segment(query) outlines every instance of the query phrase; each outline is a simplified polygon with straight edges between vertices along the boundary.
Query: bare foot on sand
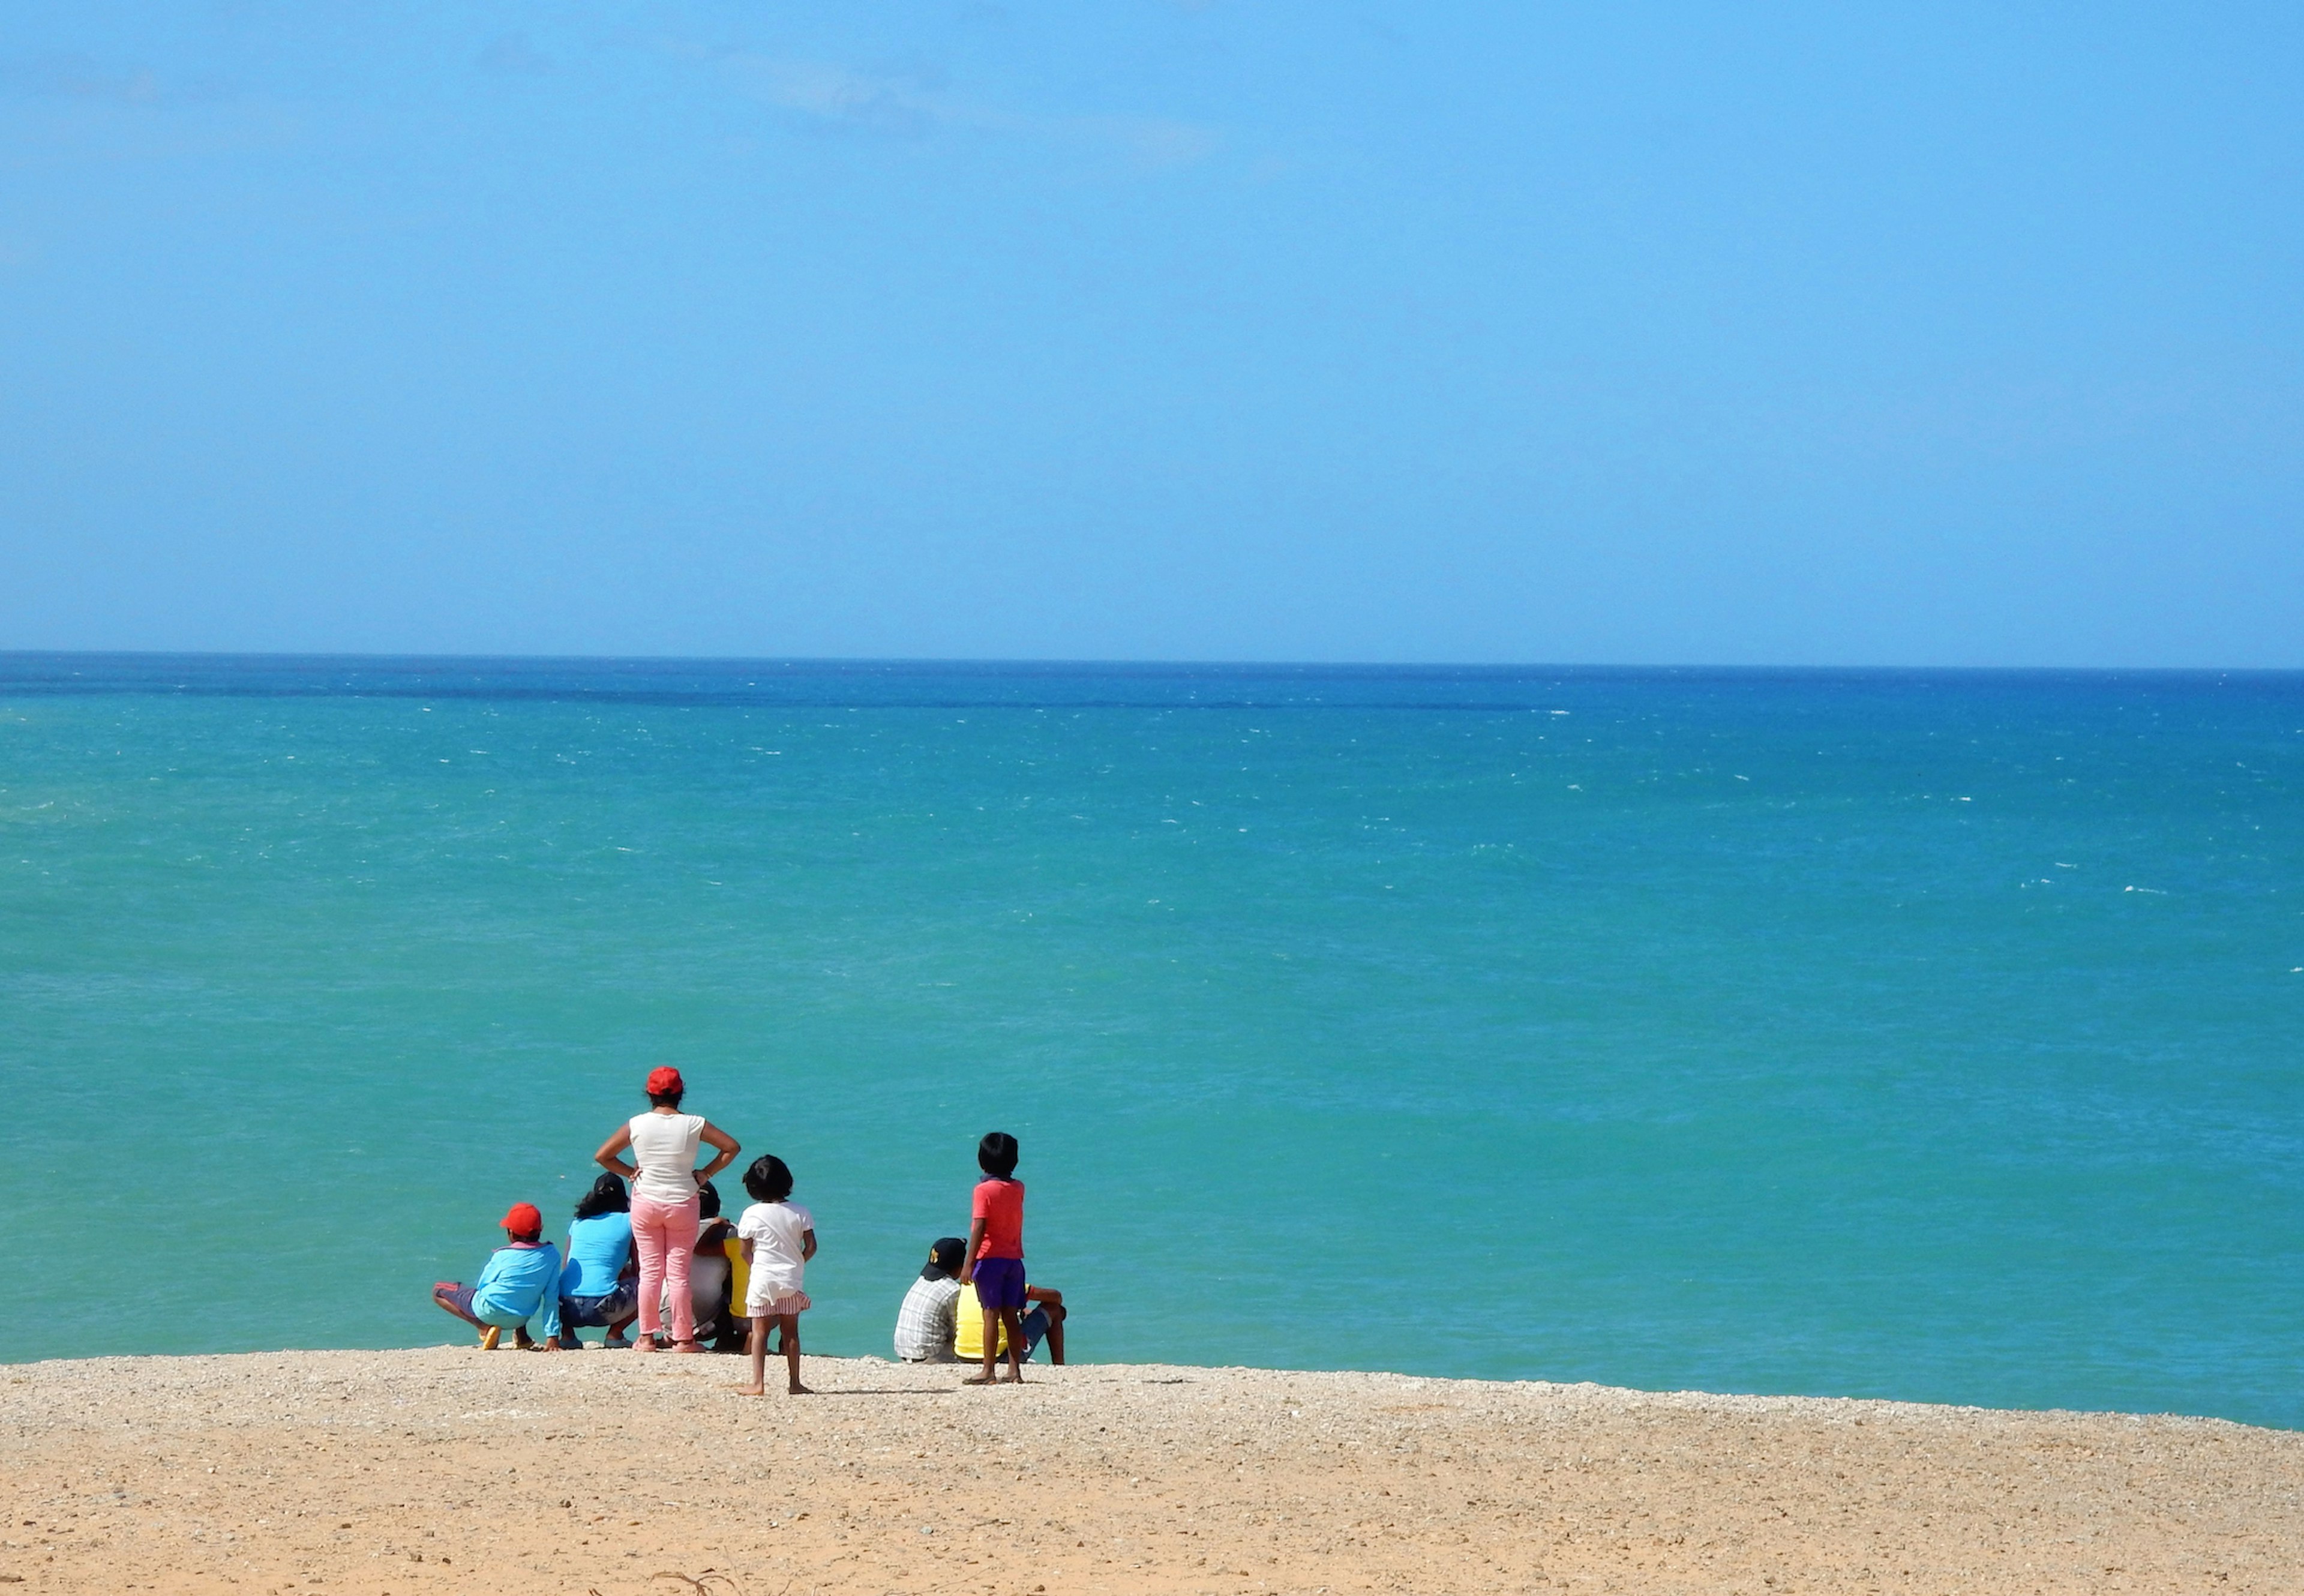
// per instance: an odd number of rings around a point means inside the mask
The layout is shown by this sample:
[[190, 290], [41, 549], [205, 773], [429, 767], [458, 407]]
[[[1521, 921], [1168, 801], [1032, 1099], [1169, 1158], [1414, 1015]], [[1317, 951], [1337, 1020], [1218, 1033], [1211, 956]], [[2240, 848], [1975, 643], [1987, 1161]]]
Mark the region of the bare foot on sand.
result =
[[738, 1394], [751, 1396], [761, 1396], [765, 1395], [765, 1384], [753, 1384], [733, 1388]]
[[788, 1394], [792, 1396], [813, 1394], [812, 1388], [796, 1383], [788, 1386]]
[[963, 1378], [962, 1384], [970, 1386], [988, 1386], [997, 1383], [994, 1376], [978, 1374]]

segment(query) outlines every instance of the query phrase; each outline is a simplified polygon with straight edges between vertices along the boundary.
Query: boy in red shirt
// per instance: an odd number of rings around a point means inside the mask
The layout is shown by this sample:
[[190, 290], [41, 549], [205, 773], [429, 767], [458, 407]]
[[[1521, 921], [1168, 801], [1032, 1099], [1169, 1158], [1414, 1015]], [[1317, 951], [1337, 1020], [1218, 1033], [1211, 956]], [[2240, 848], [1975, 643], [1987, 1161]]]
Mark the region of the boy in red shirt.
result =
[[963, 1383], [977, 1385], [993, 1384], [1001, 1329], [1005, 1330], [1011, 1383], [1021, 1383], [1020, 1348], [1023, 1341], [1021, 1321], [1026, 1286], [1022, 1243], [1024, 1186], [1013, 1177], [1020, 1152], [1014, 1136], [995, 1131], [983, 1136], [978, 1148], [978, 1164], [987, 1177], [974, 1187], [971, 1225], [960, 1278], [961, 1285], [973, 1284], [983, 1312], [983, 1369]]

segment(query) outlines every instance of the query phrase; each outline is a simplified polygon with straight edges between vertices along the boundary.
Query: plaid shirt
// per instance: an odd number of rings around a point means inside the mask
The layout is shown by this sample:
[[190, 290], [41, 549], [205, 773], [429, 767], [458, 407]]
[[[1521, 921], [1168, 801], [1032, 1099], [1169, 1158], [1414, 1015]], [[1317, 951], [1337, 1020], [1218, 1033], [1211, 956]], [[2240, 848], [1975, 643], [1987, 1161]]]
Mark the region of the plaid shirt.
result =
[[917, 1279], [902, 1299], [893, 1342], [898, 1357], [905, 1362], [954, 1362], [955, 1304], [961, 1288], [954, 1278]]

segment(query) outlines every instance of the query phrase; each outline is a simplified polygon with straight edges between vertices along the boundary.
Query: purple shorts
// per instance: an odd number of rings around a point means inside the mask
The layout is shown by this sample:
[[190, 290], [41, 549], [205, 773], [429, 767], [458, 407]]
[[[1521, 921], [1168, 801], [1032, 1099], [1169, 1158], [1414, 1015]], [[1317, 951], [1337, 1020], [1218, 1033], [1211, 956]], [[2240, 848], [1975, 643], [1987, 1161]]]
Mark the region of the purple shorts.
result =
[[985, 1258], [975, 1262], [972, 1279], [980, 1305], [987, 1309], [1022, 1309], [1025, 1305], [1026, 1275], [1022, 1259]]
[[501, 1329], [524, 1327], [529, 1315], [514, 1316], [504, 1311], [481, 1309], [476, 1305], [476, 1286], [444, 1281], [436, 1283], [433, 1295], [436, 1303], [455, 1315], [477, 1325], [492, 1325]]

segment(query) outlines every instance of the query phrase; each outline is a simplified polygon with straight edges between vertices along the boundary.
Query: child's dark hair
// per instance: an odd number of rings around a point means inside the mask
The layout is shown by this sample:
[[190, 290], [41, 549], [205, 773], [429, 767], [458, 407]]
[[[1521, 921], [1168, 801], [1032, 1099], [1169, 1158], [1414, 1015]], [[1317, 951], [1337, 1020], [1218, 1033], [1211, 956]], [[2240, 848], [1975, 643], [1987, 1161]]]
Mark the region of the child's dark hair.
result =
[[579, 1219], [589, 1219], [607, 1213], [629, 1211], [630, 1204], [628, 1193], [623, 1180], [614, 1173], [602, 1173], [575, 1207], [574, 1217]]
[[722, 1210], [722, 1201], [713, 1183], [706, 1181], [699, 1184], [699, 1219], [713, 1219], [720, 1217]]
[[986, 1134], [979, 1142], [978, 1154], [979, 1167], [987, 1175], [999, 1179], [1012, 1178], [1019, 1160], [1019, 1145], [1015, 1138], [1007, 1133], [995, 1131]]
[[743, 1176], [744, 1188], [756, 1201], [766, 1202], [782, 1201], [792, 1194], [794, 1184], [792, 1172], [782, 1159], [774, 1155], [763, 1155], [751, 1164]]

